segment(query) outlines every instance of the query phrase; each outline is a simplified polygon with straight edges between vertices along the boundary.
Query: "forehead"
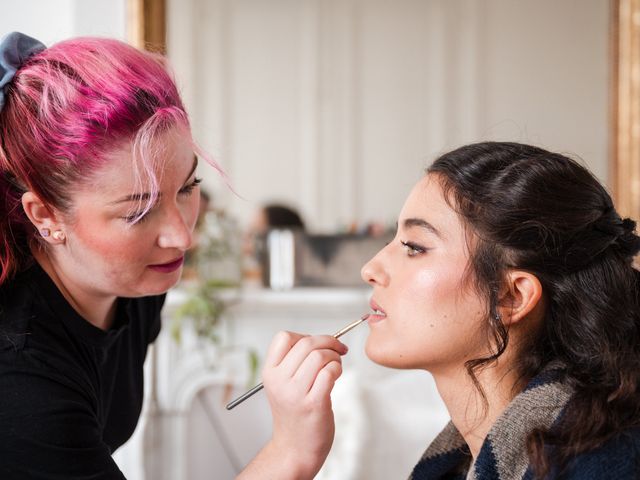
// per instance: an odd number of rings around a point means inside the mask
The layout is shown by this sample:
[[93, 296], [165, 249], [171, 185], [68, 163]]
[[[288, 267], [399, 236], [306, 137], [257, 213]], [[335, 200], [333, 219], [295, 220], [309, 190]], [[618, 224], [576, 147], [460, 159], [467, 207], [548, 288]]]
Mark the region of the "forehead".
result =
[[415, 217], [422, 218], [431, 217], [433, 213], [443, 214], [446, 209], [450, 210], [453, 214], [453, 211], [446, 202], [443, 195], [443, 190], [441, 185], [437, 178], [432, 175], [426, 175], [414, 185], [407, 198], [402, 209], [401, 217]]
[[415, 185], [407, 198], [400, 214], [399, 223], [402, 224], [404, 220], [411, 218], [415, 218], [424, 220], [432, 224], [437, 230], [441, 232], [443, 237], [450, 238], [459, 236], [463, 229], [460, 218], [444, 197], [444, 193], [440, 179], [432, 173], [425, 176], [419, 181]]
[[104, 163], [94, 171], [85, 189], [104, 195], [120, 195], [134, 193], [143, 193], [155, 180], [160, 185], [164, 179], [182, 183], [193, 164], [193, 150], [190, 138], [185, 135], [181, 135], [181, 130], [173, 129], [160, 134], [151, 142], [143, 148], [135, 148], [133, 141], [122, 144], [107, 154]]

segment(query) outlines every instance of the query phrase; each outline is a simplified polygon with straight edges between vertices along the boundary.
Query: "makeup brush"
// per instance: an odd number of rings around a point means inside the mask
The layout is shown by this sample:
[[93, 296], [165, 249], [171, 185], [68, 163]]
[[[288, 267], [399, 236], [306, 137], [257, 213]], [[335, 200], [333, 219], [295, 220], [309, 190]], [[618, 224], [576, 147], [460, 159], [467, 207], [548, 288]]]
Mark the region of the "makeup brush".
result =
[[[252, 396], [259, 391], [263, 389], [264, 385], [260, 383], [225, 406], [227, 407], [225, 409], [230, 410]], [[365, 314], [359, 319], [349, 324], [341, 329], [332, 336], [337, 339], [368, 319], [371, 314]]]

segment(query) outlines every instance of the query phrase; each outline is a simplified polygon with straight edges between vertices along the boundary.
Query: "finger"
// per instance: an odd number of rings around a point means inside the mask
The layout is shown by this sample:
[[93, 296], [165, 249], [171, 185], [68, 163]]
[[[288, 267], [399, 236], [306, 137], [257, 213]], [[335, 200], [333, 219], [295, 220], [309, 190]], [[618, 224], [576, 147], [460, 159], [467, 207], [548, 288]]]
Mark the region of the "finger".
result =
[[281, 361], [279, 367], [285, 375], [292, 377], [312, 351], [316, 350], [329, 349], [341, 354], [346, 354], [347, 347], [333, 337], [328, 335], [318, 335], [316, 336], [308, 336], [301, 339], [296, 343]]
[[308, 393], [314, 383], [319, 372], [328, 364], [332, 362], [336, 362], [341, 363], [341, 356], [333, 350], [329, 349], [312, 350], [294, 374], [292, 379], [297, 388], [304, 394]]
[[305, 335], [287, 331], [281, 331], [275, 335], [269, 347], [265, 361], [265, 366], [275, 367], [279, 365], [292, 348], [301, 338], [305, 337]]
[[336, 381], [342, 373], [342, 366], [341, 362], [333, 361], [323, 367], [318, 373], [308, 395], [309, 399], [314, 402], [321, 404], [326, 401], [330, 401], [330, 394], [334, 386]]

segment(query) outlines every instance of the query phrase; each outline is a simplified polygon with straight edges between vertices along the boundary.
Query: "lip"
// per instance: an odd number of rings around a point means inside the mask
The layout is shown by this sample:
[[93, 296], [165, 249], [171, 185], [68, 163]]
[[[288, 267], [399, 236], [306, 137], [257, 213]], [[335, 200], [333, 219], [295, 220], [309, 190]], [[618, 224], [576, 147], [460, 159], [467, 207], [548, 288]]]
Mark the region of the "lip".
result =
[[370, 313], [368, 320], [369, 323], [375, 323], [383, 320], [387, 318], [385, 310], [371, 297], [369, 304], [372, 311], [379, 311], [383, 313], [381, 314]]
[[148, 269], [149, 268], [152, 270], [163, 273], [170, 273], [180, 268], [184, 261], [184, 256], [180, 257], [175, 259], [169, 262], [163, 264], [159, 264], [149, 265]]

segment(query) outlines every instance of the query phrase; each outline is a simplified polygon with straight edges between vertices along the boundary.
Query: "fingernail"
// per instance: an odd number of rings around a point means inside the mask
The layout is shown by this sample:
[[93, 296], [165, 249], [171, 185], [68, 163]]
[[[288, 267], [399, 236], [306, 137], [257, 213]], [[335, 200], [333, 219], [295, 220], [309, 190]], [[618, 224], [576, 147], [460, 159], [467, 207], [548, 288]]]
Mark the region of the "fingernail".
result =
[[342, 345], [344, 354], [346, 354], [348, 351], [349, 350], [347, 345], [343, 344]]

